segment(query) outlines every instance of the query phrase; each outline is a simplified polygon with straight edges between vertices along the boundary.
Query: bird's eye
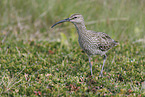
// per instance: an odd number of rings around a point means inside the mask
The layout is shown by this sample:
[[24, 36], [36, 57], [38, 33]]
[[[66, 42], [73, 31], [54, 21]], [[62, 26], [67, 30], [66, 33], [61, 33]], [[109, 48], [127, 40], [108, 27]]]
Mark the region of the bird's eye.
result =
[[78, 17], [74, 17], [74, 19], [76, 18]]

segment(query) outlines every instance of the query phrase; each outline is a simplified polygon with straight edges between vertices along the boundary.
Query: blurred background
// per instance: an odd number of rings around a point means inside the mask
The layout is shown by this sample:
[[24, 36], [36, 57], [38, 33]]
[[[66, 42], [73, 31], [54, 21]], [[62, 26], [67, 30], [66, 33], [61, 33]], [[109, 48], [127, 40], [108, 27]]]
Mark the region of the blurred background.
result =
[[[35, 97], [36, 96], [45, 96], [52, 97], [50, 96], [58, 97], [66, 95], [77, 96], [91, 96], [96, 95], [101, 96], [115, 96], [119, 97], [126, 96], [135, 97], [133, 96], [145, 97], [145, 60], [145, 0], [0, 0], [0, 95], [4, 96], [18, 97], [22, 95]], [[75, 13], [79, 13], [83, 15], [87, 29], [99, 32], [105, 32], [112, 38], [120, 43], [119, 45], [109, 51], [104, 70], [104, 77], [100, 79], [99, 74], [103, 61], [103, 57], [99, 56], [92, 57], [94, 78], [90, 76], [90, 69], [87, 55], [83, 52], [78, 43], [78, 35], [75, 26], [71, 23], [67, 22], [57, 25], [53, 28], [51, 28], [52, 25], [59, 21], [69, 17]]]
[[73, 24], [71, 23], [66, 23], [60, 24], [56, 26], [52, 29], [50, 27], [55, 23], [63, 19], [68, 18], [71, 14], [78, 13], [82, 14], [84, 17], [85, 23], [88, 29], [95, 30], [93, 31], [105, 32], [115, 40], [117, 40], [121, 42], [129, 41], [136, 42], [144, 42], [145, 34], [145, 1], [143, 0], [88, 0], [68, 0], [33, 0], [0, 0], [0, 35], [1, 41], [2, 43], [14, 40], [14, 41], [21, 40], [28, 41], [26, 40], [48, 41], [60, 41], [60, 39], [64, 36], [72, 39], [77, 41], [76, 37], [78, 37], [76, 30]]

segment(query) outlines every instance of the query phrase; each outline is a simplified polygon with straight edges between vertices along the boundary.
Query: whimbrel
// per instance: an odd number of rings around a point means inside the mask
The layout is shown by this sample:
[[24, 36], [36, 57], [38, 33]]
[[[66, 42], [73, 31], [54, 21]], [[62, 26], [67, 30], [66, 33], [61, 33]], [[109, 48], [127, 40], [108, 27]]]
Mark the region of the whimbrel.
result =
[[100, 76], [103, 76], [103, 68], [107, 57], [106, 52], [113, 47], [119, 44], [117, 43], [119, 42], [117, 42], [110, 38], [110, 36], [109, 36], [105, 33], [101, 32], [97, 32], [89, 30], [86, 29], [83, 17], [81, 14], [74, 14], [72, 15], [68, 18], [60, 21], [54, 24], [51, 28], [52, 28], [56, 25], [60, 23], [67, 22], [72, 22], [75, 26], [77, 30], [79, 37], [78, 36], [78, 41], [80, 46], [83, 50], [88, 56], [89, 62], [90, 67], [91, 75], [93, 74], [92, 71], [91, 56], [94, 55], [102, 55], [100, 56], [104, 55], [104, 59], [103, 64], [101, 71]]

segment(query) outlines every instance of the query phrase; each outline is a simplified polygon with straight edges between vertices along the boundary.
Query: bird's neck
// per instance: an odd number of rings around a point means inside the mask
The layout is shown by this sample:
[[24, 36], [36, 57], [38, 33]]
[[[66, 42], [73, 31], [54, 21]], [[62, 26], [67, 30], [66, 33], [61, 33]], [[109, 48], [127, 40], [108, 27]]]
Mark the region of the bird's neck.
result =
[[86, 33], [86, 29], [87, 30], [84, 23], [79, 23], [81, 24], [76, 23], [73, 23], [75, 26], [79, 35]]

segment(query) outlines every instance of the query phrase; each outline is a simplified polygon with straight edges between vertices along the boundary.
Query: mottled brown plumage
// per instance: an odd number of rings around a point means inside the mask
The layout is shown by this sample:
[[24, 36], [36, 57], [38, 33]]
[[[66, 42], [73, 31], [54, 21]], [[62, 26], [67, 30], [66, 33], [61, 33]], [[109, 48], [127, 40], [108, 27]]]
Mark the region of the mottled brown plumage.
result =
[[106, 56], [106, 52], [110, 49], [118, 44], [119, 43], [110, 38], [110, 36], [109, 36], [105, 33], [101, 32], [97, 32], [89, 30], [86, 29], [83, 17], [81, 14], [74, 14], [70, 16], [70, 18], [65, 19], [58, 22], [53, 25], [52, 28], [56, 25], [60, 23], [68, 21], [73, 23], [75, 26], [77, 30], [79, 37], [78, 39], [80, 47], [81, 47], [88, 56], [89, 57], [89, 61], [91, 72], [91, 76], [92, 74], [92, 70], [91, 59], [91, 55], [104, 55], [104, 57], [105, 55], [104, 60], [101, 72], [101, 76], [103, 76], [103, 69], [106, 59], [107, 56]]

